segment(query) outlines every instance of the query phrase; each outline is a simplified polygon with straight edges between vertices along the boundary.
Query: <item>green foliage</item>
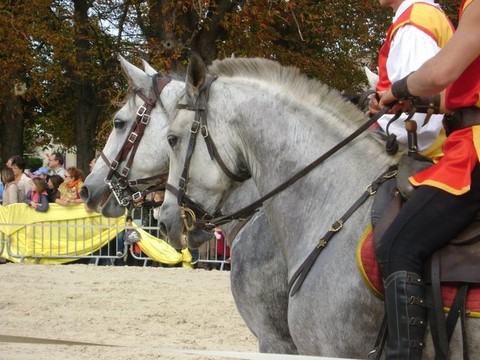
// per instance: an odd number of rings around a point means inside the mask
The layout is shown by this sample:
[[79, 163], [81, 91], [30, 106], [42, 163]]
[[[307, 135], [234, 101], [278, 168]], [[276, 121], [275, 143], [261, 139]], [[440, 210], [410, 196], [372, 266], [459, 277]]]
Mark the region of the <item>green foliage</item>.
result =
[[[18, 118], [16, 111], [22, 111], [26, 140], [34, 139], [40, 134], [49, 134], [55, 142], [85, 151], [88, 146], [102, 147], [110, 128], [110, 120], [127, 88], [116, 57], [120, 53], [138, 65], [141, 57], [145, 59], [161, 72], [181, 72], [185, 70], [188, 52], [195, 49], [208, 63], [217, 58], [229, 57], [233, 54], [238, 57], [265, 57], [274, 59], [285, 65], [297, 66], [305, 73], [343, 91], [358, 92], [367, 84], [362, 67], [367, 66], [375, 70], [378, 51], [393, 15], [391, 9], [381, 8], [377, 1], [311, 0], [201, 0], [133, 0], [126, 2], [119, 0], [61, 0], [53, 2], [49, 0], [5, 0], [0, 3], [0, 108], [0, 131]], [[19, 99], [12, 96], [13, 83], [26, 83], [27, 92], [21, 96], [21, 110], [11, 104]], [[441, 1], [448, 14], [456, 16], [458, 1]], [[5, 139], [0, 146], [9, 148], [9, 139]], [[78, 154], [80, 158], [91, 158], [90, 154]], [[1, 156], [9, 152], [2, 149]]]
[[26, 159], [27, 165], [27, 169], [28, 169], [32, 172], [36, 171], [38, 169], [43, 166], [43, 159], [35, 157], [27, 157]]

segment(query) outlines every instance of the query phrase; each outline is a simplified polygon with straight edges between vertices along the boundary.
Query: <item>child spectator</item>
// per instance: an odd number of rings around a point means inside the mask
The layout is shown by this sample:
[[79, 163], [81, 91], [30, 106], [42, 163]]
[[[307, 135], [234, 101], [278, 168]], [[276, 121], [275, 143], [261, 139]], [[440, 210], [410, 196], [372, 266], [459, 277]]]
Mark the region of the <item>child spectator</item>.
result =
[[13, 170], [9, 167], [4, 167], [1, 172], [1, 178], [4, 185], [3, 200], [3, 205], [7, 205], [18, 202], [18, 188], [15, 182], [15, 176]]
[[57, 204], [66, 206], [83, 202], [80, 196], [79, 192], [83, 184], [83, 180], [84, 176], [82, 171], [75, 167], [69, 167], [66, 173], [64, 178], [64, 182], [59, 186], [60, 197], [55, 200]]
[[47, 185], [45, 181], [41, 178], [37, 177], [32, 180], [31, 190], [27, 192], [27, 194], [25, 197], [25, 203], [30, 207], [40, 212], [46, 212], [49, 206], [46, 189]]
[[60, 193], [59, 186], [64, 182], [63, 178], [59, 175], [51, 175], [47, 183], [47, 196], [49, 203], [55, 203], [57, 199], [61, 198], [60, 197]]
[[49, 170], [45, 167], [41, 167], [38, 169], [29, 176], [32, 178], [38, 177], [41, 178], [46, 182], [47, 182]]

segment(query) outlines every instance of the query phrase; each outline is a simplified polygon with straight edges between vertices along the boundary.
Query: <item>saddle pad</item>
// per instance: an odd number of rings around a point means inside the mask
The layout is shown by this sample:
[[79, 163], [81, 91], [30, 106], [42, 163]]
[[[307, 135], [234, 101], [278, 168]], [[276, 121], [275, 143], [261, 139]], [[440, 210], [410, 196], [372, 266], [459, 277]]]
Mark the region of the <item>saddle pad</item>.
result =
[[[364, 232], [357, 248], [356, 258], [359, 269], [364, 279], [368, 286], [375, 294], [377, 296], [383, 299], [384, 289], [379, 267], [374, 254], [373, 243], [373, 229], [371, 225], [369, 225]], [[472, 317], [480, 317], [480, 286], [471, 286], [467, 297], [466, 306], [467, 316]], [[453, 283], [442, 284], [442, 294], [444, 307], [446, 312], [449, 310], [452, 303], [458, 290], [458, 286]]]

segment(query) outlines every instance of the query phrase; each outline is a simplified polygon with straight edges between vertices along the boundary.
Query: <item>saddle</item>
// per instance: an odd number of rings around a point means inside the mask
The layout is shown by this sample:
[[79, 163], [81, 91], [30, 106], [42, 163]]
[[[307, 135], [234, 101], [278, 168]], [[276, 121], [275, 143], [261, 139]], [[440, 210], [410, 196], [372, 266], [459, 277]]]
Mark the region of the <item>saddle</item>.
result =
[[[424, 279], [429, 288], [427, 288], [427, 300], [431, 306], [429, 310], [429, 321], [438, 360], [447, 357], [449, 343], [459, 316], [461, 320], [463, 329], [466, 314], [465, 307], [467, 296], [470, 288], [480, 288], [480, 213], [472, 223], [447, 245], [438, 250], [431, 256], [424, 269]], [[373, 236], [373, 246], [376, 248], [382, 236], [397, 214], [409, 196], [414, 190], [408, 181], [409, 176], [431, 165], [427, 162], [418, 160], [410, 156], [404, 156], [399, 165], [399, 176], [389, 181], [398, 181], [389, 194], [382, 194], [390, 197], [386, 202], [383, 198], [383, 203], [387, 203], [382, 216], [375, 225]], [[449, 314], [446, 320], [443, 311], [442, 288], [444, 284], [457, 288], [456, 294], [450, 302], [451, 304]], [[464, 344], [464, 355], [467, 350], [465, 329], [462, 333]]]
[[[426, 266], [424, 275], [426, 281], [431, 280], [432, 274], [430, 269], [433, 264], [440, 267], [439, 276], [441, 282], [457, 282], [480, 283], [480, 213], [473, 222], [455, 238], [450, 241], [448, 245], [436, 251]], [[380, 239], [388, 227], [390, 225], [413, 190], [413, 188], [408, 181], [409, 176], [427, 167], [424, 163], [415, 164], [418, 161], [406, 155], [400, 162], [399, 167], [399, 174], [397, 177], [397, 186], [388, 194], [390, 198], [384, 211], [382, 216], [377, 223], [374, 230], [373, 238], [374, 248], [378, 245]]]

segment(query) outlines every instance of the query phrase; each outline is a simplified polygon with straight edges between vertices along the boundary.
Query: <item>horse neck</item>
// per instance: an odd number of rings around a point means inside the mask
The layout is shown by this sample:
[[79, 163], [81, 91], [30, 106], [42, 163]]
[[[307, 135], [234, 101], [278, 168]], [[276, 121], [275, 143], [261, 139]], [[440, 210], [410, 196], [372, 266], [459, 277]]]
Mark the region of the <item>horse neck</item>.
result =
[[[310, 173], [264, 204], [264, 210], [281, 248], [285, 255], [289, 270], [295, 269], [323, 234], [335, 220], [342, 216], [354, 200], [364, 192], [367, 185], [386, 168], [391, 161], [378, 144], [368, 136], [364, 135], [359, 138], [327, 160]], [[264, 195], [312, 162], [356, 129], [359, 125], [351, 124], [348, 128], [342, 119], [327, 120], [333, 115], [321, 108], [301, 107], [298, 103], [265, 97], [250, 90], [251, 104], [255, 104], [255, 109], [240, 106], [240, 101], [235, 107], [235, 121], [229, 124], [229, 128], [237, 128], [236, 142], [259, 190], [260, 195]], [[364, 227], [368, 221], [364, 211], [357, 215]], [[357, 226], [354, 230], [343, 231], [347, 236], [364, 230]], [[350, 236], [349, 247], [353, 246], [358, 237]]]

